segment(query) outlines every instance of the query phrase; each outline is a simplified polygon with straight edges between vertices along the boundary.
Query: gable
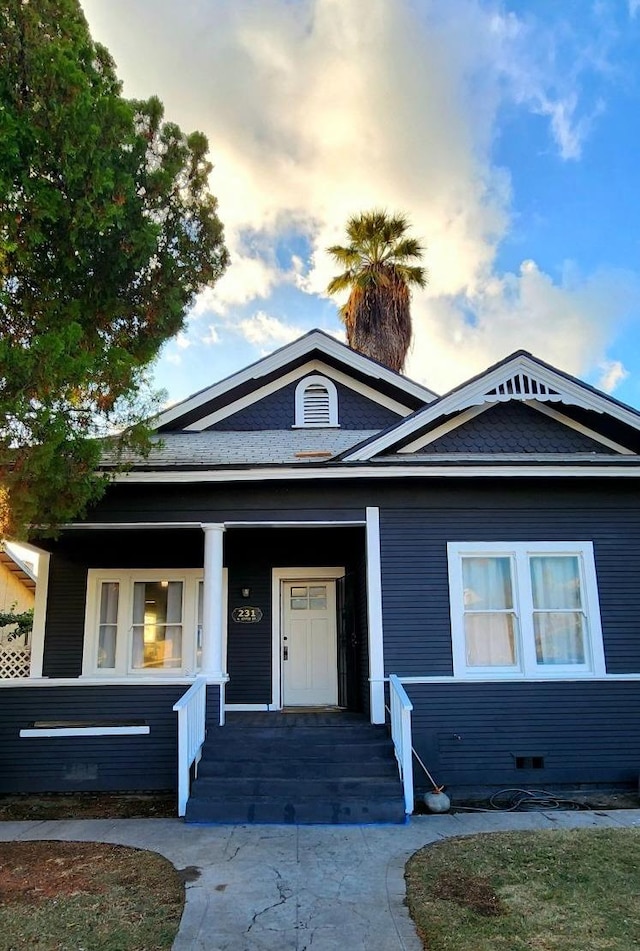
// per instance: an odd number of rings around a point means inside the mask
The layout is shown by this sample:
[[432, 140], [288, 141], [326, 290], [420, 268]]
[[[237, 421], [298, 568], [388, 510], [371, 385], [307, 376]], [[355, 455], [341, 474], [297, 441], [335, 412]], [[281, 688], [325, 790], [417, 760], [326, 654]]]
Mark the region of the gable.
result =
[[404, 451], [436, 453], [506, 453], [510, 454], [531, 453], [616, 453], [615, 449], [605, 445], [579, 430], [530, 406], [514, 401], [494, 404], [440, 435], [431, 432], [428, 441], [411, 450], [407, 446]]
[[[640, 452], [640, 413], [524, 352], [519, 352], [420, 409], [404, 420], [348, 451], [341, 457], [345, 462], [366, 461], [397, 454], [454, 453], [568, 454], [585, 453], [636, 455]], [[531, 413], [548, 418], [546, 423]], [[463, 426], [465, 431], [449, 435]]]
[[[271, 393], [265, 395], [246, 406], [206, 427], [207, 430], [226, 431], [282, 430], [292, 428], [295, 423], [295, 398], [298, 382], [292, 382]], [[382, 430], [402, 419], [404, 414], [380, 403], [342, 383], [336, 383], [339, 427], [349, 430]], [[308, 377], [301, 377], [303, 382]]]
[[[431, 391], [349, 348], [319, 331], [313, 332], [241, 371], [164, 411], [154, 421], [158, 433], [181, 431], [197, 432], [209, 429], [232, 429], [247, 430], [266, 426], [272, 429], [286, 428], [285, 419], [288, 413], [289, 386], [295, 387], [306, 375], [317, 374], [326, 376], [332, 384], [344, 388], [343, 400], [346, 413], [345, 422], [338, 421], [341, 426], [353, 426], [358, 429], [383, 429], [436, 398]], [[233, 416], [236, 422], [222, 423]]]

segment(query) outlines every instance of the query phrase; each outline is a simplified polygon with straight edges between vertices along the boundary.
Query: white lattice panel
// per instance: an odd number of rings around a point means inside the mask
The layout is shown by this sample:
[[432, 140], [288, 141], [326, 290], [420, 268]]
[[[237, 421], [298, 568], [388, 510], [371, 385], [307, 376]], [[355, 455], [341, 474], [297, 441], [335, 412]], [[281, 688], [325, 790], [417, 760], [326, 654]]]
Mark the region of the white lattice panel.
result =
[[21, 678], [29, 677], [30, 669], [30, 648], [18, 648], [14, 649], [0, 646], [0, 679]]

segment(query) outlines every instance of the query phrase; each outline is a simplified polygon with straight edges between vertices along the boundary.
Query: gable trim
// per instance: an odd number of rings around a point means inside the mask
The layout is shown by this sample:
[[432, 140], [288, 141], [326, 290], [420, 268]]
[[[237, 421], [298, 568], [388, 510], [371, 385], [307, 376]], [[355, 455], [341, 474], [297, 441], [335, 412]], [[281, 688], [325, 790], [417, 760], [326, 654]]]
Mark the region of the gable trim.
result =
[[[368, 461], [385, 450], [403, 443], [405, 439], [439, 418], [476, 406], [517, 399], [523, 402], [549, 400], [570, 404], [599, 413], [607, 413], [636, 430], [640, 430], [640, 414], [579, 382], [525, 354], [518, 354], [425, 407], [412, 414], [409, 418], [357, 448], [344, 454], [344, 461]], [[529, 384], [519, 383], [520, 393], [497, 393], [502, 385], [525, 375], [547, 389], [532, 399]]]
[[[351, 378], [346, 374], [325, 364], [321, 360], [314, 359], [233, 402], [188, 425], [184, 431], [193, 432], [204, 431], [217, 423], [254, 404], [290, 384], [302, 379], [310, 373], [321, 374], [331, 382], [341, 384], [384, 407], [405, 417], [412, 413], [412, 409], [381, 393]], [[292, 405], [292, 418], [294, 414]]]
[[[523, 405], [550, 418], [559, 423], [587, 437], [605, 447], [624, 455], [635, 455], [633, 451], [572, 419], [546, 403], [541, 403], [536, 400], [523, 400]], [[439, 426], [397, 450], [398, 454], [404, 454], [416, 452], [431, 444], [440, 438], [493, 408], [497, 402], [491, 402], [480, 405], [473, 406]]]
[[357, 353], [322, 331], [315, 330], [212, 386], [206, 388], [164, 411], [153, 422], [155, 429], [165, 427], [237, 387], [277, 371], [291, 362], [314, 350], [319, 351], [362, 373], [374, 380], [379, 379], [425, 403], [432, 401], [437, 396], [431, 390]]
[[418, 451], [424, 447], [482, 414], [492, 407], [488, 405], [472, 407], [462, 412], [454, 418], [449, 420], [413, 441], [401, 447], [396, 451], [400, 454], [412, 453]]

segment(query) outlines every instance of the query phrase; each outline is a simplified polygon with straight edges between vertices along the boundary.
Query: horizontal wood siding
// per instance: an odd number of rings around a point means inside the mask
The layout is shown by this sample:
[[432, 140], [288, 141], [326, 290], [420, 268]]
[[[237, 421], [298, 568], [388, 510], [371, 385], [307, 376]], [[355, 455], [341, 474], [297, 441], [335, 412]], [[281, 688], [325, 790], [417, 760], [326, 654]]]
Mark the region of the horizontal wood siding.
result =
[[[435, 779], [452, 791], [457, 787], [544, 787], [554, 784], [597, 784], [636, 783], [640, 772], [640, 682], [583, 682], [479, 684], [460, 683], [429, 685], [404, 685], [413, 703], [413, 744]], [[516, 760], [518, 756], [544, 758], [543, 769], [516, 769]], [[416, 764], [415, 777], [418, 788], [426, 788], [430, 783]]]
[[43, 662], [43, 675], [47, 677], [78, 677], [82, 670], [83, 638], [86, 603], [86, 593], [87, 575], [86, 568], [62, 555], [54, 555], [50, 561], [45, 643]]
[[599, 590], [607, 669], [609, 673], [640, 673], [639, 579], [640, 575], [640, 497], [633, 486], [608, 485], [599, 493], [583, 484], [526, 486], [510, 483], [498, 488], [487, 486], [452, 488], [420, 487], [397, 508], [392, 494], [381, 512], [381, 531], [386, 671], [402, 675], [451, 675], [452, 661], [447, 561], [447, 541], [593, 541]]
[[[172, 789], [176, 787], [177, 745], [177, 715], [171, 707], [188, 689], [186, 685], [168, 684], [159, 686], [117, 686], [29, 687], [0, 689], [0, 744], [3, 760], [0, 781], [0, 792], [141, 790]], [[112, 720], [116, 718], [142, 720], [150, 729], [149, 735], [45, 738], [21, 738], [18, 732], [39, 720]], [[210, 687], [210, 712], [217, 718], [219, 687]]]

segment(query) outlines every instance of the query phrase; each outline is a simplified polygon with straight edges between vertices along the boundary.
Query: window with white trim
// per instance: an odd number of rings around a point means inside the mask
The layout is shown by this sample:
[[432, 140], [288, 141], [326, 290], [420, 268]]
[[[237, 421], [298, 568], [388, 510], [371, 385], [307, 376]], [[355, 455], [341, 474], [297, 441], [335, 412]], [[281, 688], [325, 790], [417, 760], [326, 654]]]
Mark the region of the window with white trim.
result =
[[201, 569], [175, 570], [92, 570], [88, 574], [88, 580], [83, 669], [84, 676], [136, 676], [183, 675], [192, 673], [199, 668], [201, 649], [203, 573]]
[[535, 543], [448, 543], [448, 555], [454, 676], [475, 679], [503, 677], [543, 678], [605, 675], [605, 664], [593, 548], [591, 542]]
[[303, 378], [297, 386], [295, 393], [295, 421], [294, 428], [305, 428], [338, 427], [338, 400], [337, 389], [333, 381], [324, 376], [314, 375]]

